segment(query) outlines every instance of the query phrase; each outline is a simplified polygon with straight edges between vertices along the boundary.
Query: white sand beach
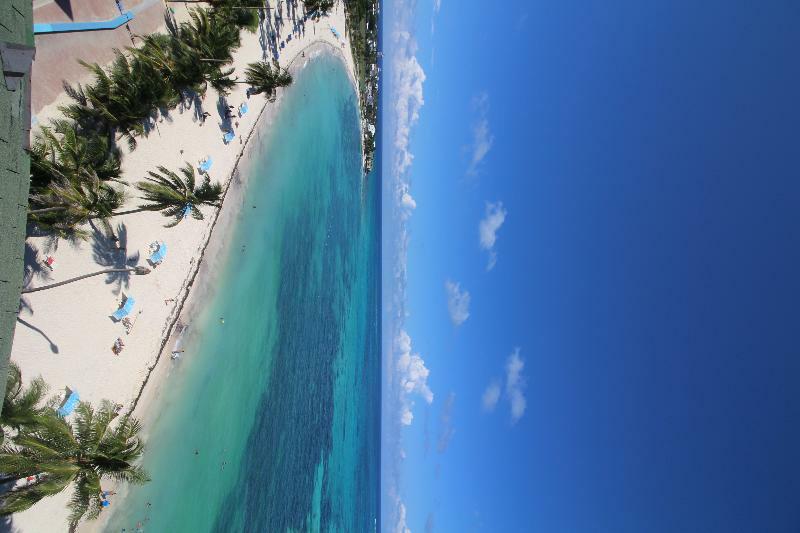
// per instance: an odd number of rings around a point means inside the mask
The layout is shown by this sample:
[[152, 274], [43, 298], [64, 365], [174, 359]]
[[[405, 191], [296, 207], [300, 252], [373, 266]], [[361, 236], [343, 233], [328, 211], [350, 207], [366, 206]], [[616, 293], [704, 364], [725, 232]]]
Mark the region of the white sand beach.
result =
[[[209, 278], [206, 265], [224, 243], [217, 235], [225, 233], [226, 221], [234, 218], [241, 200], [237, 193], [242, 184], [236, 179], [221, 211], [220, 222], [215, 228], [218, 213], [216, 208], [202, 208], [205, 220], [186, 219], [172, 229], [163, 227], [169, 220], [157, 212], [141, 212], [116, 217], [110, 220], [124, 250], [116, 250], [113, 243], [87, 226], [94, 236], [82, 242], [59, 241], [56, 246], [46, 237], [32, 237], [27, 240], [26, 263], [32, 270], [28, 287], [38, 287], [109, 267], [114, 258], [130, 266], [138, 264], [152, 268], [151, 274], [124, 278], [104, 274], [52, 289], [24, 295], [13, 345], [12, 360], [20, 365], [26, 383], [40, 374], [52, 388], [51, 393], [61, 393], [66, 386], [79, 393], [80, 399], [95, 403], [105, 398], [122, 405], [125, 412], [136, 404], [135, 415], [144, 421], [147, 430], [148, 409], [167, 383], [175, 325], [185, 320], [192, 300], [207, 293], [202, 286]], [[270, 104], [262, 95], [246, 96], [246, 84], [238, 84], [222, 104], [217, 92], [210, 87], [202, 99], [202, 110], [211, 114], [202, 125], [193, 108], [178, 108], [158, 119], [154, 130], [131, 153], [122, 141], [124, 179], [132, 185], [160, 165], [176, 171], [187, 162], [195, 166], [208, 155], [214, 160], [208, 175], [225, 186], [234, 175], [234, 167], [246, 163], [247, 151], [263, 137], [282, 99]], [[286, 44], [280, 53], [280, 64], [296, 73], [322, 46], [340, 51], [355, 82], [354, 64], [345, 30], [344, 6], [339, 1], [335, 9], [317, 22], [308, 19], [304, 32], [291, 32], [291, 21], [284, 25], [279, 40]], [[42, 501], [29, 510], [12, 516], [12, 530], [21, 532], [66, 531], [69, 491]], [[246, 64], [265, 58], [259, 35], [243, 31], [241, 48], [234, 54], [236, 74], [241, 80]], [[110, 318], [125, 296], [136, 299], [129, 317], [132, 326], [127, 333], [124, 325]], [[226, 146], [221, 127], [227, 104], [234, 106], [233, 125], [236, 137]], [[166, 258], [156, 268], [147, 263], [154, 241], [166, 245]], [[57, 106], [65, 101], [65, 95], [38, 113], [39, 125], [59, 115]], [[127, 210], [139, 205], [135, 189], [128, 187]], [[80, 531], [100, 530], [103, 520], [81, 524]], [[125, 344], [119, 356], [112, 353], [112, 346], [119, 337]], [[183, 4], [173, 4], [179, 21], [188, 13]], [[248, 112], [239, 117], [235, 110], [246, 101]], [[113, 503], [124, 506], [124, 494], [120, 493]], [[54, 259], [52, 270], [43, 264], [48, 256]], [[330, 29], [331, 25], [340, 32], [341, 42]]]

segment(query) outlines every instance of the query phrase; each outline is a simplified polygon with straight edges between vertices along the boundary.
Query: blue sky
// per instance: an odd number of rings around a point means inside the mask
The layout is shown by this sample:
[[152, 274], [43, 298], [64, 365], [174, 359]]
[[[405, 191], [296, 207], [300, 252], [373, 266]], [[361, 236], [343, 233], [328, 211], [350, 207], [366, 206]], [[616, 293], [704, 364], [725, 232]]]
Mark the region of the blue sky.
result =
[[800, 521], [800, 359], [797, 347], [800, 253], [798, 139], [800, 80], [798, 6], [795, 1], [733, 7], [729, 2], [632, 2], [510, 1], [505, 3], [391, 0], [384, 4], [384, 158], [386, 256], [384, 528], [389, 531], [665, 531], [795, 531]]

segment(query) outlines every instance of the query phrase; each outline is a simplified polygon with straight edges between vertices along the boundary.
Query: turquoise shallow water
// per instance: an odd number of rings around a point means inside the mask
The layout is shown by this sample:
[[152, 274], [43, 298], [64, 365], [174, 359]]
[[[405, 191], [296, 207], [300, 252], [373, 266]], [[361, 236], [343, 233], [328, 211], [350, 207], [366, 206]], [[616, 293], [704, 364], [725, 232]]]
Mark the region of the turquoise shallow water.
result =
[[148, 424], [148, 450], [143, 462], [154, 480], [113, 503], [108, 531], [135, 531], [139, 522], [144, 531], [335, 531], [350, 532], [373, 531], [379, 513], [380, 419], [380, 184], [374, 172], [365, 182], [361, 176], [357, 100], [340, 59], [323, 54], [298, 74], [283, 103], [261, 155], [250, 168], [243, 209], [224, 251], [223, 265], [215, 283], [217, 290], [189, 328], [185, 341], [186, 353], [177, 364]]

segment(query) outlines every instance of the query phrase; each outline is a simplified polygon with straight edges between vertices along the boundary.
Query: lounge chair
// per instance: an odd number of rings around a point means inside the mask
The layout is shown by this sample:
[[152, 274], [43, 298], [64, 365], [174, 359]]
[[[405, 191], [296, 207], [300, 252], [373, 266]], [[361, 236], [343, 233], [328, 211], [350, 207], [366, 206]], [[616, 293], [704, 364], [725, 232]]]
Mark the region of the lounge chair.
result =
[[65, 417], [72, 413], [72, 412], [78, 404], [80, 400], [79, 395], [76, 390], [75, 392], [68, 387], [67, 386], [66, 391], [65, 398], [61, 405], [57, 411], [57, 414], [62, 417]]
[[235, 138], [235, 134], [233, 131], [230, 131], [226, 132], [223, 138], [225, 144], [229, 144]]
[[211, 169], [213, 162], [211, 156], [207, 156], [204, 160], [201, 161], [198, 167], [198, 170], [202, 173], [206, 173]]
[[124, 318], [128, 316], [132, 310], [135, 303], [135, 299], [131, 296], [127, 296], [123, 304], [112, 314], [112, 318], [116, 321], [120, 321]]
[[158, 247], [153, 252], [148, 259], [148, 260], [154, 267], [160, 264], [164, 260], [167, 251], [167, 247], [165, 243], [160, 243]]

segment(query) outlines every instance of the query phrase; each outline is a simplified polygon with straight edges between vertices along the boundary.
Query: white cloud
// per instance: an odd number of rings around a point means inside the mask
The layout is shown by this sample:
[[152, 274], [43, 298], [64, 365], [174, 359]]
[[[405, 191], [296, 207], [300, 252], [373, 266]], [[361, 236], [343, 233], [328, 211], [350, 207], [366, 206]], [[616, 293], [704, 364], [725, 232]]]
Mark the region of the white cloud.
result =
[[385, 413], [393, 418], [384, 436], [389, 450], [389, 461], [386, 483], [388, 492], [394, 503], [382, 525], [384, 530], [396, 533], [410, 533], [406, 523], [406, 508], [398, 494], [403, 470], [401, 465], [406, 456], [403, 445], [403, 428], [413, 422], [414, 398], [422, 397], [426, 402], [433, 402], [433, 393], [427, 385], [428, 370], [419, 354], [412, 354], [410, 338], [405, 330], [405, 322], [409, 313], [407, 309], [407, 253], [410, 239], [407, 224], [417, 204], [411, 192], [412, 131], [419, 118], [424, 101], [423, 92], [425, 73], [417, 59], [417, 45], [413, 33], [417, 19], [416, 1], [400, 1], [385, 7], [392, 11], [385, 17], [391, 24], [385, 49], [391, 51], [385, 59], [384, 100], [389, 103], [383, 128], [386, 134], [387, 170], [385, 174], [387, 215], [394, 223], [387, 226], [385, 236], [392, 241], [391, 258], [387, 265], [391, 284], [390, 295], [385, 302], [387, 333], [383, 353], [387, 384]]
[[411, 533], [411, 530], [407, 526], [406, 519], [407, 521], [406, 514], [407, 514], [405, 504], [398, 498], [396, 499], [395, 518], [395, 522], [394, 533]]
[[416, 207], [416, 202], [409, 192], [406, 191], [402, 194], [400, 202], [402, 206], [408, 210], [414, 210]]
[[420, 355], [412, 353], [411, 337], [402, 329], [395, 340], [395, 351], [397, 355], [397, 368], [398, 374], [397, 379], [399, 384], [401, 397], [400, 420], [403, 425], [410, 425], [413, 419], [412, 409], [413, 405], [413, 395], [421, 396], [427, 404], [432, 404], [434, 395], [432, 391], [427, 384], [427, 379], [430, 373]]
[[497, 380], [493, 380], [487, 387], [484, 392], [481, 401], [483, 412], [492, 412], [495, 408], [499, 400], [501, 392], [500, 384]]
[[485, 215], [479, 224], [479, 240], [481, 248], [485, 250], [489, 253], [489, 257], [487, 265], [487, 271], [493, 269], [497, 260], [497, 254], [494, 248], [497, 238], [497, 232], [503, 224], [507, 215], [507, 212], [501, 201], [492, 203], [486, 202]]
[[[431, 34], [433, 35], [435, 32], [435, 22], [441, 8], [441, 0], [434, 0], [433, 5], [433, 14], [431, 18]], [[433, 48], [432, 50], [432, 65], [433, 63]]]
[[494, 137], [489, 128], [488, 116], [489, 98], [487, 92], [482, 92], [473, 98], [472, 103], [473, 110], [476, 112], [477, 116], [472, 128], [473, 140], [470, 149], [470, 162], [467, 170], [467, 174], [472, 176], [477, 175], [479, 166], [492, 147]]
[[526, 407], [526, 399], [523, 392], [525, 385], [525, 381], [521, 371], [524, 369], [524, 360], [519, 357], [520, 349], [516, 347], [509, 357], [506, 363], [506, 394], [510, 402], [510, 406], [512, 423], [516, 423], [524, 414]]
[[500, 380], [493, 379], [484, 391], [481, 398], [481, 404], [483, 412], [493, 412], [501, 397], [501, 392], [505, 392], [503, 397], [508, 400], [509, 404], [512, 425], [519, 421], [526, 409], [527, 403], [524, 393], [526, 382], [523, 372], [525, 364], [524, 360], [520, 357], [520, 348], [516, 347], [506, 360], [504, 373], [505, 385], [504, 391]]
[[395, 127], [393, 144], [395, 149], [393, 171], [396, 177], [406, 172], [413, 160], [413, 155], [409, 150], [411, 128], [415, 125], [419, 118], [419, 111], [424, 103], [423, 92], [423, 84], [426, 78], [424, 71], [417, 60], [416, 56], [417, 44], [409, 32], [404, 30], [395, 31], [394, 37], [396, 50], [392, 63], [393, 69], [393, 83], [394, 119]]
[[460, 326], [469, 316], [470, 294], [467, 290], [462, 291], [459, 283], [448, 280], [444, 283], [447, 295], [447, 304], [449, 313], [452, 323], [456, 326]]

